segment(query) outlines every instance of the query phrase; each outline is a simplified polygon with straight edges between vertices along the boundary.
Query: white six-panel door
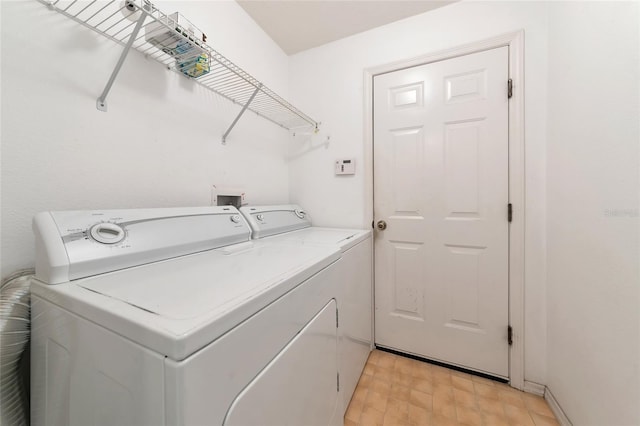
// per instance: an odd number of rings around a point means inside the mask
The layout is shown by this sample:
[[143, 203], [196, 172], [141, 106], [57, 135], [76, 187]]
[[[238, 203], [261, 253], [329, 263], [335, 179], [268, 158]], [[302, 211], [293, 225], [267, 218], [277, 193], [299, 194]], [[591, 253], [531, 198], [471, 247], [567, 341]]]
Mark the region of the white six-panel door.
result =
[[374, 78], [374, 218], [387, 224], [386, 230], [376, 230], [375, 251], [375, 334], [376, 344], [498, 376], [508, 377], [508, 225], [507, 216], [508, 194], [508, 46], [379, 75]]

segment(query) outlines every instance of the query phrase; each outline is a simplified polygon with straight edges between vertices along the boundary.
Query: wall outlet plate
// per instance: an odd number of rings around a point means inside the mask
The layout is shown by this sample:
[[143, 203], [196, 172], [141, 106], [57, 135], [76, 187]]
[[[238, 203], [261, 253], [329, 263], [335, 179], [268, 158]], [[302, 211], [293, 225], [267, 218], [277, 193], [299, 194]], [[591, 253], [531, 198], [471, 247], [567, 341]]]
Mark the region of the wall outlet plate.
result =
[[213, 184], [211, 194], [211, 205], [215, 206], [218, 205], [232, 205], [238, 208], [242, 206], [247, 204], [244, 189], [236, 187], [220, 187]]

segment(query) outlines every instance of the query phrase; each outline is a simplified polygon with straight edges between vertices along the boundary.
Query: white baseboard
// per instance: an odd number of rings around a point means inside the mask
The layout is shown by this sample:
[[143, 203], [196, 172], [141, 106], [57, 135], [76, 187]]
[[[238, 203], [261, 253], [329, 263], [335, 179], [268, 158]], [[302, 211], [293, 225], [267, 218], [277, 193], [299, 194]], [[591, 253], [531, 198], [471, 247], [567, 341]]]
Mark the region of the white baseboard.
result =
[[573, 426], [572, 424], [564, 412], [551, 392], [549, 388], [545, 388], [544, 397], [548, 404], [550, 408], [553, 412], [561, 426]]
[[524, 392], [530, 393], [539, 396], [543, 397], [544, 396], [546, 387], [543, 385], [533, 382], [528, 381], [524, 381]]

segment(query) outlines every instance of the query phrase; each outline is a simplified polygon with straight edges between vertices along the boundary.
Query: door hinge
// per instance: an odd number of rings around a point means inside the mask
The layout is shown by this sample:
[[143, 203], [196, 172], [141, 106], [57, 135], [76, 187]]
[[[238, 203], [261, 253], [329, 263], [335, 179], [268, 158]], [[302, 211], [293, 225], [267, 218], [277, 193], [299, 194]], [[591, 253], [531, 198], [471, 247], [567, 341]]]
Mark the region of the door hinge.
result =
[[512, 79], [508, 79], [508, 85], [507, 83], [508, 89], [508, 97], [509, 99], [512, 98], [513, 94], [513, 81]]
[[339, 393], [340, 389], [340, 379], [339, 381], [340, 377], [338, 372], [337, 374], [337, 390]]
[[513, 207], [511, 203], [508, 203], [508, 222], [512, 222], [513, 218]]
[[508, 340], [508, 344], [510, 347], [513, 343], [513, 331], [512, 326], [509, 325], [508, 328], [508, 334], [507, 338]]

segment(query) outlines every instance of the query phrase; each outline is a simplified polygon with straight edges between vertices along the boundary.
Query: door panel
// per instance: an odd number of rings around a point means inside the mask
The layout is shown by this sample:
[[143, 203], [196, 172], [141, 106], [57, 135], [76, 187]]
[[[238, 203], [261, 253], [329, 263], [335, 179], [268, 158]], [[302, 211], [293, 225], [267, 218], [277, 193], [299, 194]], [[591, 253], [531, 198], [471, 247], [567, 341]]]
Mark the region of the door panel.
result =
[[414, 179], [422, 165], [420, 160], [422, 151], [422, 128], [415, 128], [411, 129], [404, 129], [391, 132], [392, 143], [391, 143], [393, 159], [393, 191], [395, 211], [407, 213], [415, 213], [419, 211], [418, 198], [419, 187], [413, 184]]
[[387, 221], [387, 230], [377, 231], [375, 242], [376, 344], [499, 376], [508, 377], [508, 348], [506, 337], [508, 322], [508, 226], [506, 214], [508, 198], [508, 103], [506, 92], [508, 74], [508, 48], [504, 47], [376, 76], [374, 82], [374, 219]]
[[424, 306], [422, 302], [422, 290], [418, 284], [422, 277], [421, 258], [423, 244], [392, 243], [394, 260], [393, 265], [394, 269], [393, 273], [394, 299], [394, 310], [393, 314], [408, 317], [412, 319], [422, 321], [424, 318]]

